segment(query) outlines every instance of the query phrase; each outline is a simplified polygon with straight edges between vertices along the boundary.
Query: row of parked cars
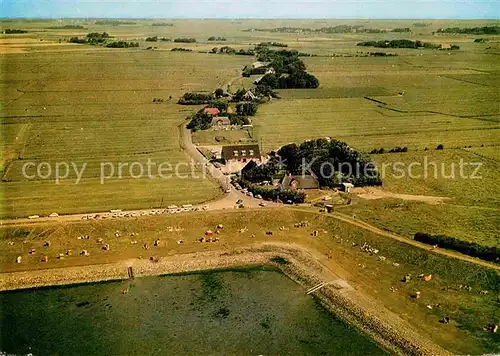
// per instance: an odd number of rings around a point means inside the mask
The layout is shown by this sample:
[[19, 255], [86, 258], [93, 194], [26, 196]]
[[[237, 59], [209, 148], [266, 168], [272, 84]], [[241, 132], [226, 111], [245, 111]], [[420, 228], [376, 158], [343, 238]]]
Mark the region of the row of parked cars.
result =
[[124, 212], [120, 210], [112, 210], [108, 213], [100, 214], [88, 214], [83, 216], [82, 219], [98, 219], [115, 218], [130, 217], [147, 216], [169, 214], [180, 213], [192, 211], [208, 210], [210, 206], [206, 205], [202, 207], [195, 207], [191, 204], [186, 204], [181, 206], [171, 205], [166, 208], [137, 211]]
[[234, 184], [236, 190], [238, 190], [245, 194], [245, 195], [258, 199], [263, 199], [261, 195], [260, 194], [256, 194], [254, 197], [253, 193], [246, 188], [243, 188], [237, 183]]

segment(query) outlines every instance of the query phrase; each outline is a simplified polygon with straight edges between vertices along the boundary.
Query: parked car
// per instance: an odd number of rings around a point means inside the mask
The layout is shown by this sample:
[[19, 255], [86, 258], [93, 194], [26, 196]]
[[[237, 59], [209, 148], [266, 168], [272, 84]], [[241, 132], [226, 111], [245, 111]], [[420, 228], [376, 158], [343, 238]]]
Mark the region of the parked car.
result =
[[239, 198], [236, 202], [237, 205], [241, 204], [244, 202], [240, 199]]
[[259, 194], [258, 194], [254, 196], [256, 197], [254, 198], [261, 199], [262, 199], [262, 196]]
[[265, 204], [267, 203], [261, 202], [260, 201], [259, 206], [264, 207], [268, 204]]

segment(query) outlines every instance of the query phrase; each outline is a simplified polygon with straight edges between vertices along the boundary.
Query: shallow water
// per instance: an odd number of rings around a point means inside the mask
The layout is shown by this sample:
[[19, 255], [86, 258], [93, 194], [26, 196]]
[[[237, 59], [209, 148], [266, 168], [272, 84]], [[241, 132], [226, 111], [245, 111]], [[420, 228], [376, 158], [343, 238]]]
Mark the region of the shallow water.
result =
[[[0, 293], [1, 321], [0, 351], [19, 354], [31, 352], [35, 355], [55, 354], [68, 355], [157, 355], [180, 354], [225, 354], [268, 355], [283, 354], [374, 355], [385, 354], [372, 341], [330, 315], [312, 296], [306, 295], [303, 288], [278, 272], [266, 269], [227, 270], [169, 276], [138, 278], [133, 281], [101, 283]], [[129, 288], [128, 294], [121, 294], [124, 288]]]

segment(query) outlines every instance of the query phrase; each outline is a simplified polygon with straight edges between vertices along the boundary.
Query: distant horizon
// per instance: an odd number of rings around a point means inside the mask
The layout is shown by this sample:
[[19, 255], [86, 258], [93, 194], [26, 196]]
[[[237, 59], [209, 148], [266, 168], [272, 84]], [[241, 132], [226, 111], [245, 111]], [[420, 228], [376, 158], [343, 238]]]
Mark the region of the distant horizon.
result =
[[275, 0], [269, 1], [263, 0], [69, 0], [2, 0], [0, 4], [1, 19], [90, 19], [94, 18], [115, 19], [184, 19], [273, 20], [411, 20], [500, 20], [500, 0]]
[[399, 21], [420, 20], [424, 21], [451, 20], [476, 21], [495, 21], [500, 22], [500, 18], [422, 18], [385, 18], [343, 17], [333, 18], [291, 17], [271, 17], [267, 18], [261, 17], [234, 18], [228, 17], [215, 17], [211, 18], [195, 17], [166, 17], [162, 18], [146, 17], [71, 17], [25, 17], [21, 16], [15, 17], [4, 17], [0, 16], [0, 20], [103, 20], [107, 19], [118, 20], [226, 20], [230, 21], [233, 20], [306, 20], [310, 21], [321, 20], [364, 20], [387, 21]]

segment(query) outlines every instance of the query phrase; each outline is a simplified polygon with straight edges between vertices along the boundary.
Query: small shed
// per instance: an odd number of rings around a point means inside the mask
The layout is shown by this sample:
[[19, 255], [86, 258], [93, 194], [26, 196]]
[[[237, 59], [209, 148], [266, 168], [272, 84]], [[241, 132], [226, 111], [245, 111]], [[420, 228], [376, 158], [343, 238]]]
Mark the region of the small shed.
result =
[[354, 185], [351, 183], [342, 183], [342, 190], [347, 193], [351, 193], [353, 188], [354, 188]]

